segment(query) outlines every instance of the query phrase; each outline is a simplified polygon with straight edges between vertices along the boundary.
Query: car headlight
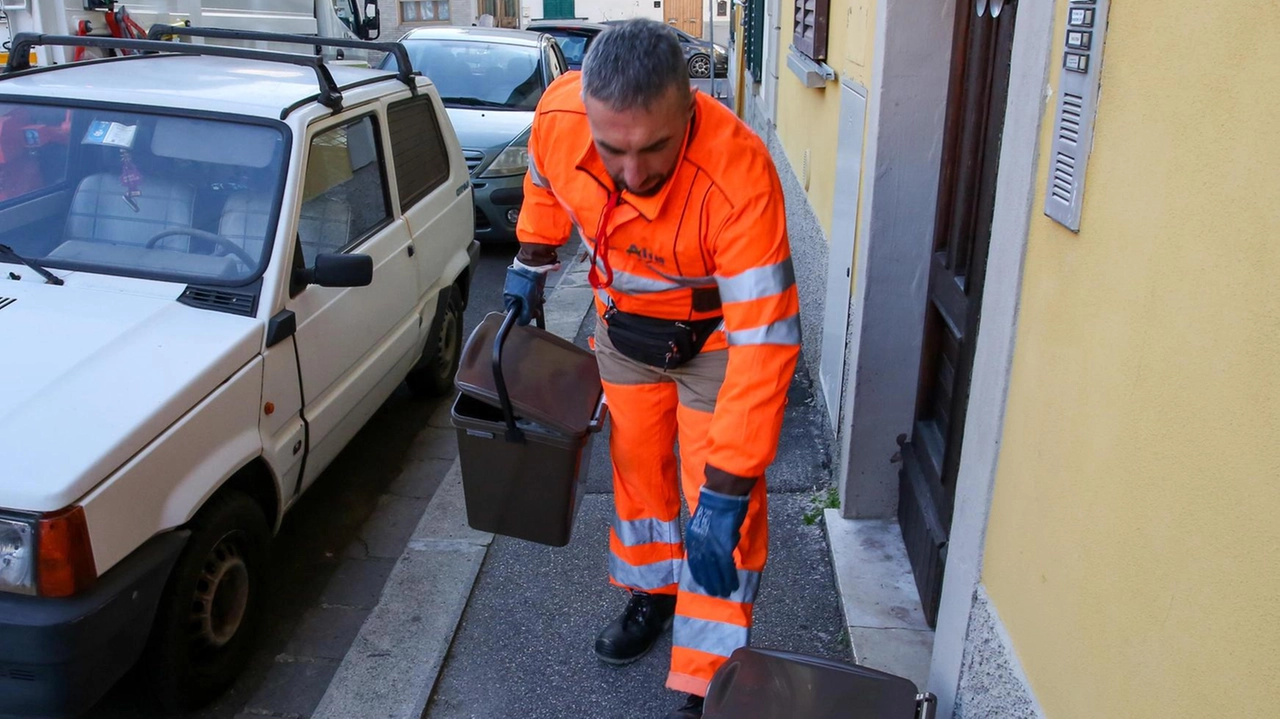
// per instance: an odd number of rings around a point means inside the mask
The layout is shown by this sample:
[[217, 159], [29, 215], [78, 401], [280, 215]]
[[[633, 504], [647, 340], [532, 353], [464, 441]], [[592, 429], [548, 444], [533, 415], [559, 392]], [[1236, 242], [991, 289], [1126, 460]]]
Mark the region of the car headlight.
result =
[[35, 547], [35, 521], [27, 522], [9, 519], [0, 519], [0, 591], [31, 595], [36, 594], [35, 575], [36, 552]]
[[528, 143], [531, 130], [531, 126], [508, 145], [493, 161], [479, 177], [486, 178], [519, 175], [527, 171], [529, 162]]

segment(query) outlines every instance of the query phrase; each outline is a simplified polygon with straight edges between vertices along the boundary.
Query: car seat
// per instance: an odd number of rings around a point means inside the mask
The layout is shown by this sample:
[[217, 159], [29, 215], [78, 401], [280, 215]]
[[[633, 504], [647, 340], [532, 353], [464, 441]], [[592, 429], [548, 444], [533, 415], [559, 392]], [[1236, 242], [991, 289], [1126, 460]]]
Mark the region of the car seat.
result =
[[[152, 236], [167, 229], [192, 227], [195, 188], [154, 175], [145, 175], [138, 188], [141, 194], [132, 198], [137, 210], [125, 199], [126, 189], [122, 183], [118, 172], [106, 172], [86, 176], [79, 184], [72, 198], [64, 234], [65, 239], [85, 242], [143, 246]], [[187, 250], [190, 238], [175, 236], [165, 247]]]
[[[230, 195], [224, 204], [219, 223], [217, 234], [241, 247], [251, 256], [257, 258], [261, 257], [264, 243], [269, 239], [267, 235], [275, 193], [269, 192], [238, 191]], [[224, 252], [215, 248], [216, 252]]]
[[298, 227], [299, 239], [307, 266], [311, 266], [317, 254], [338, 252], [347, 246], [351, 238], [352, 213], [349, 204], [343, 200], [322, 195], [303, 202]]
[[[322, 196], [303, 202], [297, 232], [306, 264], [310, 266], [317, 254], [341, 251], [350, 239], [351, 214], [350, 206], [343, 200]], [[241, 247], [253, 257], [261, 257], [264, 243], [272, 238], [267, 236], [274, 194], [264, 196], [261, 192], [241, 191], [233, 194], [226, 200], [219, 224], [218, 234]]]

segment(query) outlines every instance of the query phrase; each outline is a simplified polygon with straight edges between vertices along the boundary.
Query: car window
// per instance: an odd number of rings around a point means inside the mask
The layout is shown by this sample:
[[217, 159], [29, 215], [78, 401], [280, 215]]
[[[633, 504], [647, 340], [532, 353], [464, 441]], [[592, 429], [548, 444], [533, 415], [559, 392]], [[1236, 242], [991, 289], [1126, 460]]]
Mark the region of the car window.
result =
[[569, 65], [581, 65], [588, 45], [588, 38], [582, 35], [563, 31], [552, 33], [556, 40], [558, 45]]
[[378, 135], [374, 118], [367, 115], [314, 136], [310, 144], [303, 189], [303, 201], [298, 224], [298, 236], [306, 265], [311, 267], [317, 254], [340, 252], [350, 248], [390, 218], [384, 175], [376, 139]]
[[277, 219], [287, 141], [279, 125], [145, 112], [133, 107], [0, 103], [0, 243], [52, 267], [191, 283], [241, 284], [257, 275], [268, 254]]
[[[535, 109], [545, 87], [540, 47], [478, 41], [410, 39], [403, 41], [414, 68], [433, 81], [446, 107], [478, 107], [498, 109], [529, 110]], [[394, 56], [388, 55], [381, 61], [383, 70], [394, 66]]]
[[445, 182], [450, 175], [449, 158], [436, 113], [430, 98], [423, 95], [391, 104], [387, 112], [388, 127], [391, 140], [392, 164], [396, 174], [398, 192], [402, 209], [406, 210]]

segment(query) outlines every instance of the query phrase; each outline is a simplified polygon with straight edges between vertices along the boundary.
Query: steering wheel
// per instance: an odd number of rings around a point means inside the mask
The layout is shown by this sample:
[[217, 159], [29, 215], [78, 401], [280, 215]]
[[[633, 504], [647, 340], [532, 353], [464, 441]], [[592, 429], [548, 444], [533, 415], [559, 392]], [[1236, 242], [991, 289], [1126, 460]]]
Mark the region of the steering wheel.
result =
[[176, 235], [185, 235], [191, 237], [196, 237], [213, 242], [231, 253], [245, 263], [246, 267], [254, 268], [258, 262], [240, 246], [228, 239], [214, 233], [194, 228], [172, 228], [159, 232], [148, 239], [144, 246], [148, 248], [153, 248], [163, 238]]

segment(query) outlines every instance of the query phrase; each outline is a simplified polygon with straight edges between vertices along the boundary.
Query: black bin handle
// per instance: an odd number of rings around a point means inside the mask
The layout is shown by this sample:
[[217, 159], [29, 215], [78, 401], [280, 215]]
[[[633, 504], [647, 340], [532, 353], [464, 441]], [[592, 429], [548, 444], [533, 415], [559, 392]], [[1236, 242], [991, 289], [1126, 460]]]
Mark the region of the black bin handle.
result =
[[[495, 337], [492, 359], [492, 366], [497, 394], [507, 427], [505, 437], [507, 442], [516, 443], [525, 443], [524, 432], [516, 425], [513, 407], [508, 393], [502, 368], [502, 355], [505, 342], [511, 331], [516, 325], [519, 314], [518, 308], [509, 311]], [[539, 329], [545, 329], [545, 319], [541, 309], [536, 315], [536, 321]]]

